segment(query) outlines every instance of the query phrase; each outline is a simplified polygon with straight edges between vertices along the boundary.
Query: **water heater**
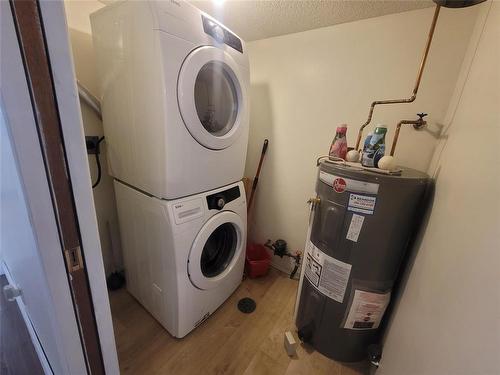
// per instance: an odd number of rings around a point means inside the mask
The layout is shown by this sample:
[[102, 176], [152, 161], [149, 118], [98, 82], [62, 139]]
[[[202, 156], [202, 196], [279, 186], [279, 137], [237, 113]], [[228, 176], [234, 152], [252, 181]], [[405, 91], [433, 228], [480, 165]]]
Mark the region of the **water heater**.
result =
[[296, 315], [296, 326], [301, 340], [312, 345], [316, 350], [333, 359], [345, 362], [359, 361], [367, 357], [368, 346], [379, 341], [381, 326], [410, 237], [413, 233], [422, 209], [424, 194], [430, 178], [425, 174], [412, 169], [403, 169], [399, 175], [380, 174], [370, 171], [324, 161], [319, 166], [316, 188], [317, 197], [314, 199], [299, 288]]

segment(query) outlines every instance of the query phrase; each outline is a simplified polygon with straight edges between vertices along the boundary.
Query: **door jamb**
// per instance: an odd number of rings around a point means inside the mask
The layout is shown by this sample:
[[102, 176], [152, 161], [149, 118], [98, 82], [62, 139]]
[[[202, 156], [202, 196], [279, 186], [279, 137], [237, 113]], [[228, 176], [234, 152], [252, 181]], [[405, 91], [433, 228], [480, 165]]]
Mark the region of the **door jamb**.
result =
[[[80, 329], [90, 373], [95, 374], [119, 372], [108, 298], [106, 288], [88, 167], [86, 158], [79, 104], [76, 98], [76, 87], [63, 6], [62, 2], [27, 0], [11, 2], [23, 56], [34, 107], [37, 108], [36, 119], [48, 176], [51, 186], [56, 216], [60, 230], [60, 238], [65, 250], [67, 269], [80, 324]], [[105, 345], [105, 351], [101, 351], [101, 344]]]
[[80, 228], [81, 242], [83, 246], [90, 290], [94, 306], [94, 312], [104, 365], [106, 374], [120, 374], [107, 286], [96, 214], [85, 142], [85, 138], [78, 92], [64, 5], [63, 0], [40, 0], [39, 5], [44, 23], [44, 28], [48, 54], [50, 58], [56, 98], [59, 105], [59, 113], [63, 138], [67, 155], [66, 163], [71, 175], [72, 190], [75, 197], [75, 206]]

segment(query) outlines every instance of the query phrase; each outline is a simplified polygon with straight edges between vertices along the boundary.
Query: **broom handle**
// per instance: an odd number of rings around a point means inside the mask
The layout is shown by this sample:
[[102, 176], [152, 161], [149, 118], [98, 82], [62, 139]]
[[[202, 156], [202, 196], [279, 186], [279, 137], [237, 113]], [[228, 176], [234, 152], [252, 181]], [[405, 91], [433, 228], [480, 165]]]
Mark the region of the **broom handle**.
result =
[[247, 207], [247, 212], [249, 212], [253, 201], [256, 188], [258, 184], [259, 177], [261, 170], [265, 154], [267, 150], [269, 141], [265, 138], [263, 145], [259, 162], [256, 174], [253, 182], [251, 191]]

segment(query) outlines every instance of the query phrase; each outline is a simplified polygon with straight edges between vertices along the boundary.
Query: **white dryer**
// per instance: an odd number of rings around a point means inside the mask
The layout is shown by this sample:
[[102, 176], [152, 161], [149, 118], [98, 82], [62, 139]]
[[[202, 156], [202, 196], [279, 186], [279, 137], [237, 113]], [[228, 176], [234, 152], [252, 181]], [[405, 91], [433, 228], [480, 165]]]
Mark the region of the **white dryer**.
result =
[[244, 188], [241, 182], [211, 191], [186, 198], [168, 201], [144, 194], [115, 180], [115, 187], [126, 273], [128, 291], [174, 336], [181, 338], [203, 322], [226, 300], [241, 283], [243, 272], [246, 241], [246, 202]]
[[249, 65], [244, 42], [228, 29], [187, 2], [174, 0], [165, 1], [121, 1], [103, 8], [91, 15], [93, 39], [101, 85], [103, 121], [107, 145], [110, 172], [115, 178], [160, 198], [173, 199], [198, 193], [239, 181], [243, 177], [249, 126], [249, 105], [248, 101]]

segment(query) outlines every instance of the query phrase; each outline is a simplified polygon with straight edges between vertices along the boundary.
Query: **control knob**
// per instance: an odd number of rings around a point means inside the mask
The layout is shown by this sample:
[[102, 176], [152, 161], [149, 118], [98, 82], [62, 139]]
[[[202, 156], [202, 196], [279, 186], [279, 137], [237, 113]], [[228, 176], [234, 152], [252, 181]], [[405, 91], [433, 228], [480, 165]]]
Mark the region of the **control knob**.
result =
[[216, 205], [219, 210], [224, 208], [224, 207], [226, 203], [226, 202], [224, 198], [225, 197], [216, 197]]

